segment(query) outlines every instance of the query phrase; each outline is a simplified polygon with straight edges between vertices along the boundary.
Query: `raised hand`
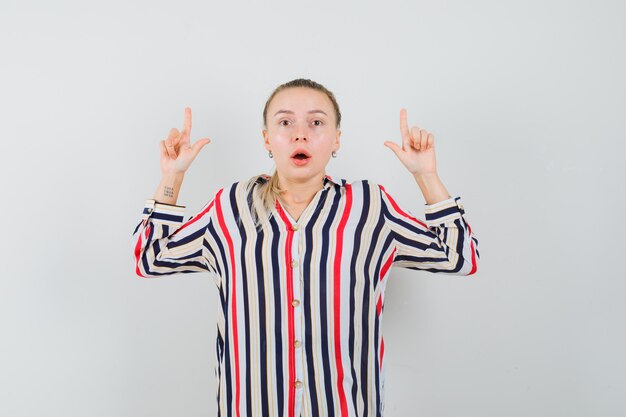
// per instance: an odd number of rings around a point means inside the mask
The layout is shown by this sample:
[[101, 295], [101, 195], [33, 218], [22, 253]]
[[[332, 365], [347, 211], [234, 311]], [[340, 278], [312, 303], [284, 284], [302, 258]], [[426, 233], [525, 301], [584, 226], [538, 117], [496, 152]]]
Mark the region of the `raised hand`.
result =
[[183, 129], [180, 133], [177, 128], [172, 128], [169, 133], [168, 137], [160, 142], [160, 147], [161, 151], [160, 162], [161, 170], [163, 175], [168, 175], [181, 173], [185, 172], [203, 147], [211, 141], [209, 138], [203, 138], [196, 141], [192, 146], [190, 143], [190, 136], [192, 121], [191, 109], [187, 106], [185, 109]]
[[407, 121], [407, 113], [405, 109], [401, 109], [400, 114], [400, 127], [402, 139], [402, 147], [391, 141], [385, 141], [384, 144], [393, 151], [407, 169], [415, 176], [420, 176], [428, 174], [436, 174], [436, 162], [434, 142], [434, 135], [414, 125], [409, 132]]

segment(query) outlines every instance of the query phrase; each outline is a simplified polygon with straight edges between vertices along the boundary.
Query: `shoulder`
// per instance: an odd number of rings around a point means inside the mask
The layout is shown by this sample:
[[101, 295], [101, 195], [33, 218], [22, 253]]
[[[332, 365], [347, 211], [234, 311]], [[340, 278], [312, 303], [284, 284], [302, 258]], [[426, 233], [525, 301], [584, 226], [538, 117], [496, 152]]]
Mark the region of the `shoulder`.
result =
[[248, 201], [251, 197], [251, 193], [253, 193], [257, 187], [264, 185], [269, 181], [270, 177], [265, 174], [259, 174], [247, 179], [243, 179], [229, 184], [221, 188], [221, 199], [224, 201], [229, 201], [234, 203], [234, 201]]
[[349, 195], [356, 199], [376, 200], [380, 200], [384, 187], [378, 183], [367, 179], [349, 180], [342, 178], [337, 178], [332, 180], [334, 184], [334, 187], [341, 195], [345, 197]]
[[236, 193], [247, 190], [256, 186], [266, 183], [270, 178], [267, 174], [260, 174], [252, 177], [248, 179], [245, 179], [230, 183], [220, 189], [227, 194]]
[[341, 179], [343, 187], [349, 187], [353, 189], [367, 189], [371, 192], [380, 192], [378, 191], [385, 188], [378, 183], [367, 179], [361, 179], [352, 181], [348, 181], [344, 179]]

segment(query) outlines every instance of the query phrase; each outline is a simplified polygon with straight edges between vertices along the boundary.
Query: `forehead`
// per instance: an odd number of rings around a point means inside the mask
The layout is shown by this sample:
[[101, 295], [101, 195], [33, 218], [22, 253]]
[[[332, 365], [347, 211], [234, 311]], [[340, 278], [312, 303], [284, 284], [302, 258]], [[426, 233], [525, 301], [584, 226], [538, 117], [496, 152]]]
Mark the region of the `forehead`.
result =
[[313, 109], [320, 109], [326, 111], [329, 115], [334, 111], [332, 102], [327, 95], [323, 92], [309, 88], [301, 87], [288, 88], [281, 91], [275, 95], [269, 107], [271, 117], [277, 110], [306, 111]]

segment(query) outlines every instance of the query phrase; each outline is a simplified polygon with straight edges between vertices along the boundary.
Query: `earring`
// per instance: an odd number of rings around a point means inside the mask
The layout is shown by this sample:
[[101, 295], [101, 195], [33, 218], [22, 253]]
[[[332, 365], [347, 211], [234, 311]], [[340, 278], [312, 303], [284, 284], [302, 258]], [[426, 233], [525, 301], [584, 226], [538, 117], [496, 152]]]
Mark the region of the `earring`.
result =
[[273, 158], [273, 155], [271, 151], [270, 150], [268, 154], [269, 158]]
[[332, 153], [332, 157], [335, 158], [337, 157], [337, 155], [336, 151], [333, 151]]

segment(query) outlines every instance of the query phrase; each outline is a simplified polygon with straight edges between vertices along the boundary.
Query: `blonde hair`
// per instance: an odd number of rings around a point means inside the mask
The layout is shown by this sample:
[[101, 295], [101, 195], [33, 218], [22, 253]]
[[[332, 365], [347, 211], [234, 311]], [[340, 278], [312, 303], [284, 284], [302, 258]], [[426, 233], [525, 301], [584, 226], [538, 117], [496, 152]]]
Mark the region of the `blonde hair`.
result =
[[[256, 176], [251, 178], [246, 185], [247, 194], [251, 196], [252, 202], [249, 201], [253, 220], [257, 228], [259, 228], [271, 219], [272, 209], [276, 204], [277, 199], [283, 191], [280, 186], [276, 169], [271, 176]], [[336, 118], [336, 127], [340, 128], [341, 114], [337, 101], [333, 93], [322, 85], [309, 79], [305, 79], [299, 78], [280, 85], [275, 89], [266, 101], [263, 112], [263, 126], [267, 129], [267, 113], [270, 103], [277, 94], [285, 89], [302, 87], [311, 89], [322, 92], [327, 95], [333, 105]], [[265, 177], [266, 181], [259, 180], [261, 177]]]
[[248, 202], [254, 223], [257, 228], [261, 228], [263, 224], [267, 223], [270, 219], [272, 214], [272, 209], [276, 204], [278, 197], [283, 191], [279, 186], [279, 182], [277, 174], [275, 170], [271, 176], [261, 175], [252, 177], [246, 184], [246, 195], [250, 196]]

